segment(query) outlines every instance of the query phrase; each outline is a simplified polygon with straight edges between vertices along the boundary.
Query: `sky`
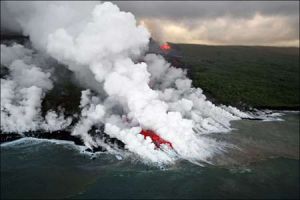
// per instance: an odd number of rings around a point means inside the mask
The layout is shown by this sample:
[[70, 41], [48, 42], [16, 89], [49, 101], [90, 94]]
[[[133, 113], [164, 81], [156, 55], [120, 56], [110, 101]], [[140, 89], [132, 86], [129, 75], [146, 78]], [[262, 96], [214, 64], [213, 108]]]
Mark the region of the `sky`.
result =
[[[130, 12], [134, 14], [139, 23], [147, 27], [151, 33], [153, 38], [161, 42], [191, 43], [202, 44], [225, 45], [255, 45], [278, 46], [295, 46], [299, 47], [299, 1], [114, 1], [122, 10]], [[14, 30], [18, 30], [17, 26], [13, 19], [5, 9], [1, 5], [1, 29], [7, 28]]]
[[151, 1], [143, 2], [139, 1], [115, 2], [122, 10], [129, 11], [133, 13], [141, 23], [147, 26], [155, 39], [165, 42], [165, 41], [183, 43], [217, 44], [218, 45], [260, 45], [283, 46], [299, 46], [299, 1], [216, 1]]

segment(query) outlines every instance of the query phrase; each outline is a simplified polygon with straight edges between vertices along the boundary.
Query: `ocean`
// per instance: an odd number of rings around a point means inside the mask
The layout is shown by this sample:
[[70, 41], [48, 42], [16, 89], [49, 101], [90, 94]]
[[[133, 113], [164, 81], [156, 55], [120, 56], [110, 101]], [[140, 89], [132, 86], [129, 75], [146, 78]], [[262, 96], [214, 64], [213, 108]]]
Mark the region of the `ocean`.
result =
[[120, 199], [149, 198], [154, 199], [165, 198], [172, 199], [245, 198], [294, 198], [299, 199], [299, 112], [293, 112], [284, 114], [283, 121], [258, 121], [244, 120], [232, 122], [233, 130], [229, 133], [218, 133], [207, 136], [232, 145], [231, 149], [212, 158], [210, 164], [197, 165], [187, 161], [181, 160], [170, 166], [159, 166], [143, 162], [135, 156], [126, 153], [119, 155], [113, 155], [106, 153], [90, 154], [82, 151], [82, 149], [68, 142], [43, 140], [28, 138], [1, 145], [1, 199], [22, 198], [37, 199], [106, 199], [115, 198]]

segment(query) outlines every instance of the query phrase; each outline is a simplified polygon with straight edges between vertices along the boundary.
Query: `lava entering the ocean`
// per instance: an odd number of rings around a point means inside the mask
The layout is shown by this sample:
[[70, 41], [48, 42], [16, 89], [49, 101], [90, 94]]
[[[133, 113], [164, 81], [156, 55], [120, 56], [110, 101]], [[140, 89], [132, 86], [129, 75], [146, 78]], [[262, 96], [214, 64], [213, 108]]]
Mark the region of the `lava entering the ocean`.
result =
[[158, 148], [161, 146], [159, 145], [165, 144], [169, 146], [169, 147], [173, 149], [172, 143], [169, 143], [171, 142], [165, 140], [158, 135], [152, 131], [151, 130], [147, 130], [141, 129], [143, 130], [139, 133], [145, 136], [144, 137], [145, 140], [148, 135], [152, 140], [156, 147]]

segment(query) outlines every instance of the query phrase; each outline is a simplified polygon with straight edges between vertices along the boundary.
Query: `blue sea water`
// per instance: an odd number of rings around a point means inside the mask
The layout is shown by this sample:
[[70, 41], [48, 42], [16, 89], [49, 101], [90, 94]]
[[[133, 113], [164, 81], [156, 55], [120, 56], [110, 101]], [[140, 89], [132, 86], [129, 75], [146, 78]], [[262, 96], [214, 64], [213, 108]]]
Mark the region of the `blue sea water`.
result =
[[234, 130], [230, 133], [212, 135], [219, 140], [229, 142], [239, 147], [215, 158], [213, 164], [200, 166], [184, 161], [178, 161], [175, 165], [162, 167], [145, 164], [132, 156], [122, 158], [106, 153], [91, 156], [85, 153], [81, 153], [79, 149], [70, 143], [57, 143], [33, 139], [20, 140], [10, 144], [1, 145], [1, 199], [19, 198], [38, 199], [102, 199], [116, 198], [120, 199], [147, 198], [189, 199], [252, 198], [262, 198], [266, 199], [283, 198], [299, 198], [299, 113], [291, 113], [284, 116], [284, 121], [271, 122], [251, 121], [237, 121], [233, 123]]

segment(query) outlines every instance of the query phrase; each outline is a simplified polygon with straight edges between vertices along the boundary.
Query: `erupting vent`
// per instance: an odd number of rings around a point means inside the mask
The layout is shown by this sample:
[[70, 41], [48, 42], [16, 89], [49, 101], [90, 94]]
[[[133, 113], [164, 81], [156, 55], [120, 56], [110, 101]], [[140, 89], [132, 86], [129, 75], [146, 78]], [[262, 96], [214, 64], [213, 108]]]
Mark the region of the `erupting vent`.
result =
[[166, 43], [160, 46], [161, 50], [165, 51], [169, 51], [171, 48], [172, 47], [168, 44]]

